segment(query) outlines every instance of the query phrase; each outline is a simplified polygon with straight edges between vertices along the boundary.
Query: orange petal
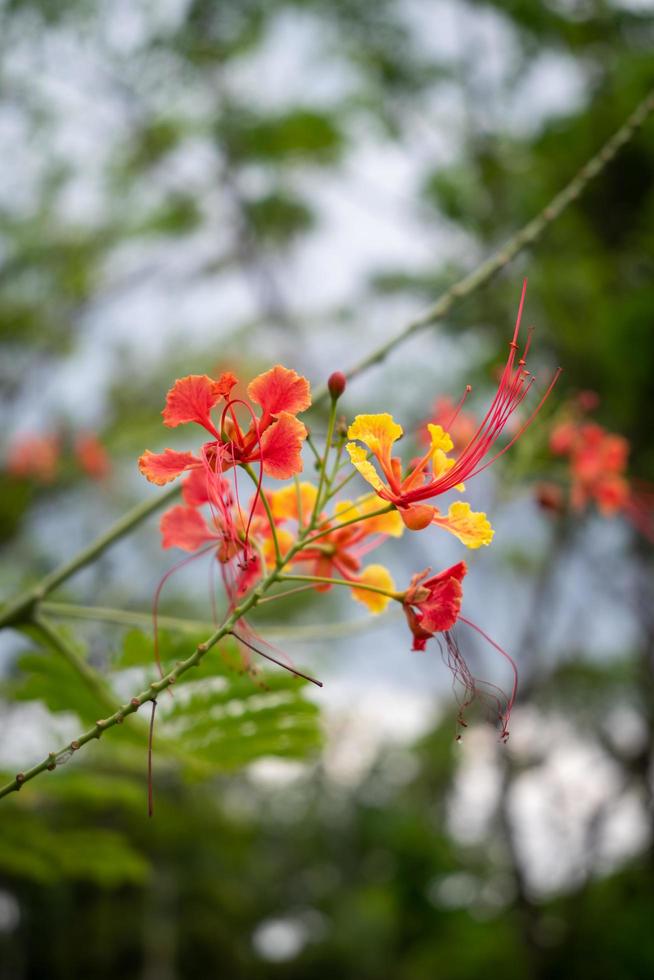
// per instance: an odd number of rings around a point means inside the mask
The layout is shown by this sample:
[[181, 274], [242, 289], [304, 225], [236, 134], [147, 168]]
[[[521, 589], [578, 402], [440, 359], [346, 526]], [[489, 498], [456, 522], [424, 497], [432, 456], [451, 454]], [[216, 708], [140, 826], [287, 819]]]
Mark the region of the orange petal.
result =
[[191, 452], [179, 452], [166, 448], [162, 453], [156, 454], [148, 450], [138, 459], [139, 470], [149, 481], [158, 485], [163, 485], [173, 480], [186, 470], [198, 465], [200, 461]]
[[[261, 437], [260, 444], [264, 473], [269, 476], [279, 479], [286, 479], [302, 471], [303, 466], [301, 455], [302, 445], [307, 433], [305, 426], [293, 415], [286, 412], [281, 412], [277, 421], [264, 431]], [[258, 458], [258, 454], [253, 456], [254, 461]]]
[[452, 533], [465, 545], [472, 550], [490, 544], [494, 535], [494, 531], [484, 512], [472, 512], [469, 502], [457, 501], [450, 506], [447, 517], [436, 514], [433, 518], [433, 523], [439, 525]]
[[207, 428], [211, 431], [215, 431], [210, 419], [210, 413], [213, 406], [231, 389], [224, 382], [225, 375], [219, 383], [204, 375], [190, 375], [176, 381], [167, 394], [166, 405], [162, 413], [164, 422], [168, 427], [175, 427], [183, 423], [195, 422]]
[[[356, 579], [361, 583], [383, 589], [389, 592], [395, 592], [395, 584], [389, 571], [385, 566], [378, 564], [373, 564], [366, 567]], [[383, 612], [391, 600], [391, 596], [386, 596], [379, 593], [353, 587], [351, 591], [352, 597], [366, 606], [370, 612], [377, 614]]]
[[308, 381], [293, 370], [285, 368], [281, 365], [277, 365], [268, 371], [256, 377], [249, 385], [247, 390], [249, 398], [261, 407], [265, 414], [277, 416], [283, 411], [294, 415], [307, 409], [311, 403], [310, 385]]
[[162, 533], [162, 548], [178, 547], [183, 550], [191, 552], [195, 551], [207, 542], [215, 539], [216, 535], [211, 531], [200, 512], [192, 507], [177, 505], [163, 514], [160, 523], [160, 529]]
[[401, 518], [407, 528], [415, 531], [425, 529], [432, 521], [437, 511], [435, 507], [428, 505], [413, 505], [405, 509], [400, 509], [399, 512]]

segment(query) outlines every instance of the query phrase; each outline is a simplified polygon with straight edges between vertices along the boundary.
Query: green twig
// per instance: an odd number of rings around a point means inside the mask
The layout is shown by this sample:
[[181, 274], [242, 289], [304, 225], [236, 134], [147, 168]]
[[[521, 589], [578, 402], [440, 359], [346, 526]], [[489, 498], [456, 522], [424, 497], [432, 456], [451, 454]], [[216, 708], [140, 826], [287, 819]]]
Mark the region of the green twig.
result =
[[[347, 379], [352, 380], [374, 365], [382, 362], [388, 354], [415, 334], [444, 318], [459, 301], [470, 296], [475, 291], [486, 284], [528, 246], [537, 242], [550, 225], [582, 194], [593, 179], [600, 175], [624, 145], [628, 143], [654, 110], [654, 91], [648, 94], [607, 142], [577, 173], [567, 185], [531, 220], [518, 231], [501, 247], [475, 269], [455, 283], [432, 305], [387, 341], [357, 363], [345, 373]], [[323, 401], [329, 396], [326, 385], [314, 391], [313, 405]]]
[[70, 560], [49, 573], [34, 586], [21, 594], [0, 611], [0, 628], [29, 622], [36, 605], [58, 586], [89, 564], [108, 548], [131, 531], [150, 515], [171, 501], [180, 491], [181, 486], [177, 485], [136, 506], [116, 522], [109, 530], [102, 534]]

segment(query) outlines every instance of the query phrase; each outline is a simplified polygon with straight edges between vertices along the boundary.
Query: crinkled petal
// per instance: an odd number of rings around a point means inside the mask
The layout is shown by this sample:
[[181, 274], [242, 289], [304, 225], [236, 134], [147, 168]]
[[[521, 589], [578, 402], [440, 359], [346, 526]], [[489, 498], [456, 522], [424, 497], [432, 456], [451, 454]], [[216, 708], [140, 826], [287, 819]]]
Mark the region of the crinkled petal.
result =
[[346, 444], [346, 449], [350, 457], [352, 463], [368, 483], [377, 491], [383, 489], [384, 485], [373, 464], [367, 458], [367, 450], [353, 442]]
[[210, 417], [211, 409], [225, 394], [225, 386], [205, 375], [191, 375], [177, 380], [167, 394], [166, 405], [162, 413], [164, 422], [169, 427], [175, 427], [181, 424], [195, 422], [214, 432]]
[[190, 452], [180, 452], [165, 448], [163, 452], [156, 454], [148, 450], [143, 453], [138, 461], [139, 470], [149, 481], [158, 485], [164, 485], [173, 480], [185, 471], [199, 465], [200, 461]]
[[163, 513], [160, 523], [160, 529], [162, 533], [162, 548], [177, 547], [185, 551], [194, 552], [204, 544], [217, 538], [216, 533], [211, 531], [201, 513], [193, 507], [178, 505]]
[[418, 604], [421, 612], [420, 623], [421, 630], [431, 633], [441, 632], [452, 628], [456, 622], [460, 613], [462, 597], [462, 580], [468, 570], [465, 562], [460, 562], [423, 583], [429, 590], [429, 598], [423, 602]]
[[348, 429], [348, 439], [360, 441], [364, 443], [372, 453], [382, 460], [389, 459], [392, 446], [403, 434], [403, 428], [393, 420], [392, 415], [386, 413], [357, 415]]
[[247, 390], [249, 399], [260, 406], [265, 414], [276, 416], [283, 412], [294, 415], [307, 409], [311, 403], [310, 385], [306, 378], [302, 377], [293, 370], [285, 368], [281, 365], [277, 365], [268, 371], [259, 375], [250, 382]]
[[[383, 589], [393, 593], [396, 589], [392, 576], [386, 567], [379, 564], [371, 564], [364, 569], [356, 579], [361, 583]], [[370, 612], [377, 614], [383, 612], [391, 600], [390, 596], [386, 596], [379, 593], [353, 587], [351, 591], [352, 597], [366, 606]]]
[[485, 513], [472, 511], [469, 503], [462, 501], [457, 501], [450, 506], [447, 517], [437, 513], [433, 518], [433, 523], [442, 527], [454, 534], [464, 545], [471, 549], [476, 549], [490, 544], [494, 535], [494, 531]]
[[308, 522], [313, 510], [317, 495], [317, 486], [303, 480], [298, 486], [292, 484], [275, 491], [270, 496], [271, 508], [275, 521], [298, 520], [300, 510], [303, 524]]
[[[302, 471], [303, 466], [301, 456], [302, 444], [307, 434], [306, 428], [295, 416], [285, 412], [280, 412], [277, 421], [263, 432], [260, 442], [260, 451], [263, 462], [264, 474], [279, 479], [287, 479]], [[255, 452], [252, 458], [256, 461], [259, 457], [259, 453]]]
[[453, 448], [453, 442], [448, 432], [446, 432], [440, 424], [428, 423], [428, 427], [430, 438], [430, 447], [432, 454], [438, 450], [448, 454]]

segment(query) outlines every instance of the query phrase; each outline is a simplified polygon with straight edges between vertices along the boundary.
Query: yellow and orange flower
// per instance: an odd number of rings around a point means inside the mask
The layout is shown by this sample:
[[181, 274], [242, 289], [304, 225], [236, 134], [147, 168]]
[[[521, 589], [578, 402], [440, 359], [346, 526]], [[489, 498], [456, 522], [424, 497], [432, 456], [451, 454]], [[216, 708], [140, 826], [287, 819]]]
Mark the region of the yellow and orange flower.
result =
[[[340, 578], [352, 582], [351, 595], [374, 613], [382, 613], [390, 600], [390, 596], [356, 587], [357, 583], [376, 587], [390, 593], [396, 590], [391, 574], [384, 565], [374, 564], [363, 567], [362, 558], [389, 537], [400, 537], [405, 527], [396, 511], [369, 517], [380, 509], [377, 497], [373, 493], [354, 501], [341, 501], [336, 504], [332, 518], [328, 519], [322, 515], [319, 522], [319, 538], [299, 551], [291, 564], [304, 566], [311, 574], [323, 578]], [[284, 525], [290, 523], [300, 526], [307, 524], [315, 506], [318, 489], [307, 481], [296, 485], [290, 485], [268, 495], [272, 514], [276, 524]], [[287, 552], [296, 536], [283, 526], [276, 531], [283, 555]], [[327, 583], [320, 583], [315, 586], [318, 591], [326, 591], [332, 587]]]
[[485, 416], [456, 458], [448, 455], [454, 447], [453, 440], [440, 424], [429, 423], [430, 446], [423, 457], [413, 463], [405, 474], [400, 458], [392, 456], [394, 443], [403, 435], [403, 431], [390, 414], [358, 415], [348, 431], [349, 442], [346, 447], [353, 464], [381, 498], [395, 505], [407, 527], [413, 530], [422, 529], [435, 521], [453, 532], [471, 548], [490, 543], [492, 530], [485, 516], [457, 506], [457, 510], [444, 517], [429, 501], [452, 489], [462, 489], [464, 482], [487, 467], [513, 444], [531, 422], [548, 396], [558, 376], [557, 372], [536, 408], [504, 447], [488, 458], [491, 451], [512, 417], [525, 398], [533, 383], [525, 366], [528, 343], [517, 363], [519, 330], [525, 295], [526, 282], [523, 287], [517, 320], [507, 359], [495, 395]]
[[[352, 441], [346, 447], [353, 464], [371, 485], [381, 499], [394, 503], [404, 524], [412, 530], [418, 530], [434, 523], [451, 532], [469, 548], [477, 548], [489, 544], [493, 536], [493, 530], [485, 514], [473, 511], [468, 503], [459, 500], [450, 506], [447, 514], [441, 514], [437, 507], [414, 502], [412, 494], [425, 485], [426, 472], [430, 470], [432, 485], [447, 480], [447, 475], [456, 468], [456, 460], [448, 455], [453, 447], [452, 440], [440, 425], [429, 424], [430, 446], [427, 452], [407, 476], [403, 478], [401, 460], [391, 455], [393, 445], [403, 434], [402, 428], [387, 414], [357, 416], [347, 432]], [[371, 453], [388, 482], [382, 480], [377, 469], [369, 459]], [[448, 483], [444, 489], [464, 489], [460, 482]]]

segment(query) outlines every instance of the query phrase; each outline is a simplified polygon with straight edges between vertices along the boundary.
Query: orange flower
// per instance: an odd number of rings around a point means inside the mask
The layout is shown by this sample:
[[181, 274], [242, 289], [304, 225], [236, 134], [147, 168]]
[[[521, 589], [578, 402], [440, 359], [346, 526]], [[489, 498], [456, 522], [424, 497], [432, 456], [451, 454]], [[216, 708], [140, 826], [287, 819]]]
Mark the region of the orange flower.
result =
[[579, 422], [569, 419], [554, 427], [550, 437], [550, 449], [556, 455], [563, 455], [569, 458], [572, 481], [571, 500], [573, 508], [579, 511], [583, 509], [593, 500], [602, 514], [609, 516], [627, 507], [630, 496], [629, 484], [625, 476], [629, 450], [628, 441], [621, 436], [610, 433], [595, 422]]
[[78, 434], [75, 440], [74, 449], [77, 461], [84, 472], [93, 479], [102, 480], [109, 475], [111, 468], [110, 460], [106, 450], [95, 433], [91, 432]]
[[455, 517], [442, 517], [435, 506], [424, 503], [454, 488], [463, 490], [463, 482], [488, 467], [514, 443], [531, 422], [548, 396], [558, 376], [557, 372], [537, 407], [504, 447], [489, 458], [489, 454], [515, 412], [522, 403], [533, 383], [525, 366], [529, 340], [516, 366], [519, 330], [526, 284], [523, 289], [516, 325], [507, 360], [494, 398], [484, 418], [465, 447], [455, 459], [447, 455], [454, 447], [452, 437], [438, 424], [428, 424], [431, 441], [427, 453], [403, 474], [402, 461], [392, 455], [392, 447], [404, 432], [389, 414], [358, 415], [347, 432], [351, 441], [346, 447], [353, 464], [381, 498], [395, 504], [405, 524], [412, 530], [423, 529], [435, 520], [459, 536], [470, 548], [489, 543], [492, 533], [485, 515], [459, 512], [458, 519], [465, 518], [464, 535], [457, 534]]
[[6, 464], [6, 469], [11, 476], [23, 479], [31, 479], [44, 484], [52, 483], [55, 479], [60, 458], [60, 443], [58, 437], [54, 435], [26, 435], [16, 440], [9, 451]]
[[[374, 517], [366, 517], [380, 507], [376, 495], [370, 494], [354, 502], [342, 501], [336, 504], [333, 517], [328, 520], [323, 515], [318, 525], [322, 532], [318, 540], [304, 548], [293, 558], [292, 564], [305, 566], [311, 574], [324, 578], [341, 578], [353, 583], [351, 595], [374, 613], [382, 613], [390, 600], [389, 596], [356, 587], [356, 583], [374, 586], [390, 593], [396, 589], [390, 572], [382, 565], [374, 564], [363, 567], [362, 558], [379, 545], [389, 536], [400, 537], [405, 527], [396, 511]], [[313, 511], [317, 495], [317, 487], [303, 481], [298, 488], [292, 485], [269, 494], [271, 510], [276, 523], [294, 522], [299, 526], [307, 523]], [[282, 527], [278, 534], [283, 554], [295, 537]], [[328, 583], [316, 584], [317, 591], [328, 591], [331, 587]], [[354, 521], [344, 527], [337, 526], [346, 521]]]
[[[280, 479], [286, 479], [302, 471], [301, 448], [307, 429], [295, 416], [309, 407], [311, 400], [309, 382], [294, 371], [278, 365], [253, 380], [247, 390], [250, 402], [230, 397], [237, 380], [233, 374], [226, 372], [216, 381], [205, 375], [191, 375], [176, 381], [168, 393], [163, 414], [164, 424], [171, 427], [192, 422], [201, 425], [213, 438], [203, 445], [199, 455], [167, 449], [157, 454], [147, 451], [139, 458], [139, 468], [149, 481], [161, 485], [168, 483], [185, 471], [202, 467], [214, 477], [238, 464], [260, 463], [264, 474]], [[251, 420], [244, 432], [237, 418], [237, 406], [245, 410]], [[220, 422], [217, 426], [212, 419], [212, 410], [222, 402]], [[251, 403], [259, 407], [262, 413], [257, 417]]]

